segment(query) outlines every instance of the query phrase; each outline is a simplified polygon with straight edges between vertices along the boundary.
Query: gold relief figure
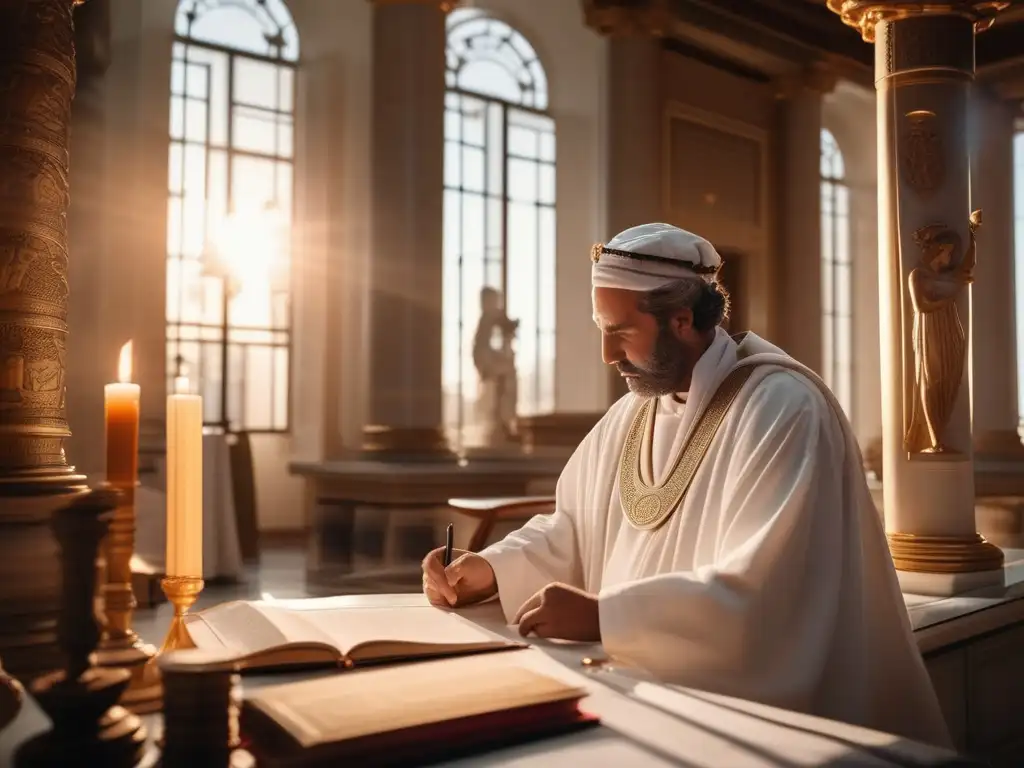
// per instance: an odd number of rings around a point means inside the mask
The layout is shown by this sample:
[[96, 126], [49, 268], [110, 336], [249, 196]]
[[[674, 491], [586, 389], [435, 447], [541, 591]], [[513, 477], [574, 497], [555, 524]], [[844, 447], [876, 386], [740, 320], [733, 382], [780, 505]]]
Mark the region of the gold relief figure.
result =
[[943, 442], [943, 434], [954, 407], [962, 379], [968, 343], [955, 303], [962, 289], [973, 282], [973, 271], [976, 264], [976, 233], [981, 224], [981, 211], [974, 211], [970, 218], [970, 244], [962, 259], [957, 263], [962, 240], [957, 233], [944, 224], [932, 224], [917, 230], [914, 234], [914, 240], [921, 250], [921, 258], [918, 266], [909, 274], [909, 291], [914, 311], [913, 326], [913, 347], [915, 358], [915, 375], [910, 422], [905, 435], [905, 449], [911, 453], [943, 453], [948, 451]]
[[55, 360], [37, 360], [29, 363], [26, 367], [26, 390], [34, 393], [55, 392], [59, 390], [61, 385], [61, 369], [59, 363]]

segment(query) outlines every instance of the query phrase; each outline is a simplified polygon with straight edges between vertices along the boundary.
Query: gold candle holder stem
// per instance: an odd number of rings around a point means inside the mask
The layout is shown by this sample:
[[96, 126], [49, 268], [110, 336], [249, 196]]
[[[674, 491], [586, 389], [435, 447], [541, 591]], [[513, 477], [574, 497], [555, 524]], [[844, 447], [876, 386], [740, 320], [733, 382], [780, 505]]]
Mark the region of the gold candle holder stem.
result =
[[106, 487], [118, 491], [120, 499], [108, 532], [103, 543], [101, 556], [105, 563], [105, 577], [101, 588], [104, 610], [104, 637], [100, 647], [126, 647], [132, 645], [137, 637], [132, 628], [133, 613], [137, 605], [132, 586], [131, 559], [134, 552], [136, 523], [135, 490], [139, 483], [133, 482], [107, 483]]
[[124, 480], [104, 483], [104, 487], [117, 493], [117, 504], [110, 524], [101, 546], [102, 574], [102, 585], [99, 591], [101, 606], [102, 635], [96, 654], [98, 666], [109, 668], [124, 668], [131, 672], [131, 682], [118, 702], [138, 715], [160, 710], [162, 691], [158, 680], [153, 677], [149, 663], [156, 654], [156, 649], [141, 640], [132, 627], [134, 612], [137, 605], [132, 583], [131, 560], [134, 553], [136, 523], [135, 490], [139, 485], [138, 481]]
[[161, 580], [161, 588], [174, 608], [174, 614], [169, 628], [158, 654], [162, 654], [168, 651], [195, 647], [186, 629], [184, 619], [189, 610], [193, 606], [204, 587], [204, 581], [201, 577], [178, 576], [168, 576]]
[[164, 654], [176, 650], [196, 648], [185, 626], [185, 617], [198, 598], [204, 587], [204, 580], [198, 577], [176, 576], [166, 576], [161, 581], [161, 588], [173, 608], [174, 613], [169, 627], [160, 649], [146, 662], [143, 672], [143, 678], [148, 684], [163, 687], [159, 661]]

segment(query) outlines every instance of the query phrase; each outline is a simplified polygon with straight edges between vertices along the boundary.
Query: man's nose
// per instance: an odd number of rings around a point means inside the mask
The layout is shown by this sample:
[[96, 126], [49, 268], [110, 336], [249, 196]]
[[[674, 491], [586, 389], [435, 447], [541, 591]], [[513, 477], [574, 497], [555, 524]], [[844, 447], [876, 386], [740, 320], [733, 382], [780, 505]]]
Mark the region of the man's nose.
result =
[[604, 362], [609, 365], [613, 365], [621, 362], [624, 358], [620, 345], [613, 337], [607, 336], [602, 336], [602, 357]]

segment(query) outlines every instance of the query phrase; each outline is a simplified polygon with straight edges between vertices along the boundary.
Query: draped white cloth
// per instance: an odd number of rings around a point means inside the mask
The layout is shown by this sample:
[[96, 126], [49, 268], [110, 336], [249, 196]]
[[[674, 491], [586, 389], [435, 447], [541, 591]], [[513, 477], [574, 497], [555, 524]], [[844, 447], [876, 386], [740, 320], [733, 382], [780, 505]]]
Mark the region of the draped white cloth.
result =
[[651, 671], [664, 681], [844, 721], [943, 746], [950, 742], [938, 701], [914, 639], [879, 516], [867, 488], [857, 441], [837, 402], [803, 374], [778, 365], [799, 365], [779, 349], [750, 333], [738, 344], [720, 328], [713, 343], [697, 364], [685, 405], [668, 396], [661, 398], [654, 434], [653, 465], [659, 484], [718, 385], [737, 364], [759, 363], [735, 400], [678, 510], [656, 531], [637, 531], [625, 518], [618, 497], [619, 460], [625, 436], [642, 400], [629, 394], [616, 403], [578, 447], [558, 481], [556, 512], [535, 519], [482, 553], [495, 571], [503, 611], [510, 622], [524, 600], [551, 582], [569, 583], [599, 595], [601, 639], [608, 654]]

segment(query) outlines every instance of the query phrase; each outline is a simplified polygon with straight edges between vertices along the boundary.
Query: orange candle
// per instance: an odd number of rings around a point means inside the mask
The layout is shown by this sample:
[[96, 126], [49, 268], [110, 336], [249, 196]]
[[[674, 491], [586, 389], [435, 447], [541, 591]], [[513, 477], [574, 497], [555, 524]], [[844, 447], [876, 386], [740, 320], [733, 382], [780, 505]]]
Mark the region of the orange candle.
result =
[[118, 370], [118, 382], [106, 384], [105, 391], [106, 459], [106, 471], [107, 481], [114, 485], [134, 487], [137, 479], [140, 401], [140, 386], [131, 382], [132, 368], [132, 341], [128, 340], [121, 349]]

